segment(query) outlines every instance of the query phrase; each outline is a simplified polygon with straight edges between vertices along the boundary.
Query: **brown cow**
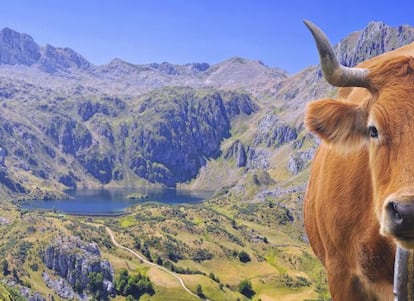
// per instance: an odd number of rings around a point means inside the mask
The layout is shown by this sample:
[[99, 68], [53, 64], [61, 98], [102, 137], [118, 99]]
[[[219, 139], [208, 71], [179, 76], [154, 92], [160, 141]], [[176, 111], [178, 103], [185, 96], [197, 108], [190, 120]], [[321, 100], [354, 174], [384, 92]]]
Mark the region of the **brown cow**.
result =
[[321, 99], [308, 104], [305, 115], [305, 125], [312, 132], [321, 138], [321, 144], [316, 153], [313, 163], [304, 206], [305, 226], [312, 248], [326, 268], [330, 290], [333, 300], [393, 300], [393, 268], [396, 245], [410, 249], [414, 247], [414, 43], [359, 64], [356, 68], [347, 68], [339, 64], [324, 33], [312, 23], [305, 21], [314, 36], [320, 54], [321, 64], [325, 79], [331, 84], [338, 87], [337, 99]]

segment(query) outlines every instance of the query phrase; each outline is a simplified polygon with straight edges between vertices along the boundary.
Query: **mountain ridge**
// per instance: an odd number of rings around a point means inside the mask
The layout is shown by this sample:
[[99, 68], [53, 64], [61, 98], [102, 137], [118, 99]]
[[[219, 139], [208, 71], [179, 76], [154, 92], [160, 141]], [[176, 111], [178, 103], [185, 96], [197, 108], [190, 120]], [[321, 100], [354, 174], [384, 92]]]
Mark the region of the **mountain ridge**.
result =
[[[29, 34], [19, 33], [9, 28], [5, 28], [0, 31], [0, 67], [17, 66], [13, 70], [18, 78], [24, 78], [29, 73], [34, 73], [38, 84], [42, 82], [45, 83], [50, 81], [50, 75], [73, 81], [65, 84], [53, 82], [49, 85], [58, 84], [62, 86], [69, 85], [75, 85], [81, 82], [85, 85], [101, 87], [105, 92], [110, 92], [135, 94], [164, 86], [173, 85], [200, 87], [214, 86], [220, 88], [230, 87], [235, 88], [244, 87], [251, 82], [260, 83], [282, 77], [287, 77], [287, 73], [281, 69], [267, 67], [261, 62], [237, 57], [228, 59], [213, 65], [201, 62], [189, 63], [181, 65], [165, 62], [161, 63], [135, 64], [116, 58], [105, 64], [97, 66], [91, 63], [80, 54], [68, 47], [60, 48], [49, 45], [39, 46]], [[231, 74], [248, 74], [241, 78], [228, 79]], [[22, 73], [18, 72], [18, 67], [27, 66]], [[109, 81], [115, 88], [110, 90], [104, 87], [109, 85]], [[253, 70], [253, 73], [248, 73], [249, 69]], [[7, 72], [12, 68], [6, 68]]]
[[[322, 78], [319, 66], [311, 66], [292, 76], [279, 69], [268, 67], [261, 62], [238, 57], [234, 57], [217, 64], [193, 63], [178, 65], [165, 62], [137, 65], [116, 58], [105, 65], [95, 66], [70, 48], [57, 48], [49, 45], [39, 46], [28, 34], [20, 34], [10, 29], [2, 29], [0, 35], [0, 118], [0, 146], [6, 150], [2, 178], [5, 189], [12, 192], [39, 192], [32, 188], [46, 185], [58, 191], [66, 187], [85, 187], [100, 185], [136, 185], [143, 182], [172, 186], [184, 184], [195, 188], [191, 180], [198, 177], [197, 185], [205, 186], [211, 167], [216, 173], [230, 171], [234, 175], [219, 183], [210, 184], [212, 189], [234, 184], [240, 192], [250, 184], [250, 174], [264, 170], [268, 175], [259, 176], [271, 186], [284, 181], [292, 174], [300, 174], [307, 169], [311, 150], [318, 143], [304, 133], [303, 122], [303, 106], [310, 100], [324, 96], [335, 91]], [[414, 40], [413, 28], [406, 26], [392, 28], [380, 22], [371, 22], [365, 29], [355, 32], [341, 40], [335, 48], [342, 62], [353, 64], [388, 50], [399, 47]], [[268, 185], [262, 185], [258, 190], [265, 190]]]
[[[329, 300], [325, 273], [317, 258], [312, 255], [303, 227], [303, 201], [311, 159], [320, 141], [304, 129], [303, 114], [306, 103], [317, 98], [335, 96], [336, 89], [327, 84], [318, 65], [310, 66], [293, 75], [265, 66], [261, 62], [235, 57], [214, 65], [199, 63], [176, 65], [168, 63], [135, 65], [116, 58], [103, 67], [90, 65], [73, 51], [47, 46], [37, 49], [27, 35], [7, 44], [17, 46], [13, 51], [1, 44], [0, 49], [7, 49], [4, 60], [28, 64], [0, 64], [0, 228], [3, 238], [0, 248], [4, 276], [0, 286], [0, 298], [11, 300], [8, 288], [30, 300], [52, 299], [63, 293], [83, 293], [91, 296], [99, 276], [108, 285], [113, 279], [118, 299], [124, 299], [117, 279], [125, 268], [133, 274], [143, 271], [153, 283], [155, 291], [154, 300], [180, 299], [182, 292], [175, 290], [161, 275], [133, 260], [111, 244], [104, 231], [107, 225], [128, 246], [159, 265], [178, 273], [186, 273], [185, 278], [193, 292], [203, 291], [205, 297], [212, 300], [234, 300], [245, 297], [238, 292], [239, 282], [251, 278], [256, 299], [289, 300]], [[114, 188], [152, 185], [217, 191], [211, 200], [195, 205], [135, 204], [125, 216], [116, 218], [78, 217], [52, 212], [27, 211], [20, 206], [20, 201], [28, 199], [53, 199], [67, 197], [61, 192], [69, 188]], [[377, 23], [344, 38], [336, 48], [341, 61], [351, 64], [412, 41], [411, 27], [391, 28]], [[20, 48], [32, 55], [25, 58], [18, 52]], [[250, 258], [248, 263], [241, 260], [243, 252]], [[86, 250], [103, 257], [85, 255]]]

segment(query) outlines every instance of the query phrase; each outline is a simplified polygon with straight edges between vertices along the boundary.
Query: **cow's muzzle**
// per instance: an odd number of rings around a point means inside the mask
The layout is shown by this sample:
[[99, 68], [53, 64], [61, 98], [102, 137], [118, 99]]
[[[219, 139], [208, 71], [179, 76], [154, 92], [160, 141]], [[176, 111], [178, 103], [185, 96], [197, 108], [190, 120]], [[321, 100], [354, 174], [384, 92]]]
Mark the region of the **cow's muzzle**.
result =
[[408, 202], [401, 202], [394, 200], [387, 203], [385, 207], [385, 227], [389, 235], [393, 236], [402, 247], [413, 249], [414, 247], [414, 201]]

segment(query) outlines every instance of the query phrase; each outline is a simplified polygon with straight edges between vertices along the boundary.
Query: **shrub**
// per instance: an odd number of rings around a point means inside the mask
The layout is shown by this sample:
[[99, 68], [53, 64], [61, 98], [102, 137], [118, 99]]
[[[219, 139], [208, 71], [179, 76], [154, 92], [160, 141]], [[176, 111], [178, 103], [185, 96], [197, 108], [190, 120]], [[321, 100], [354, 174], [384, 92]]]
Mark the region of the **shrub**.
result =
[[5, 259], [3, 259], [2, 264], [2, 272], [4, 276], [6, 276], [10, 274], [9, 265], [7, 260]]
[[218, 283], [220, 283], [220, 279], [213, 273], [212, 272], [209, 274], [209, 278], [210, 278], [214, 281]]
[[193, 257], [192, 258], [194, 261], [199, 262], [212, 259], [213, 258], [213, 254], [211, 253], [206, 249], [197, 249]]
[[38, 271], [39, 267], [37, 263], [33, 263], [28, 266], [30, 267], [32, 271]]
[[250, 298], [254, 296], [255, 295], [255, 291], [252, 288], [251, 282], [248, 280], [242, 280], [239, 285], [239, 292], [248, 298]]
[[197, 296], [198, 296], [202, 299], [205, 299], [205, 297], [204, 293], [202, 289], [202, 287], [199, 283], [196, 288], [196, 292]]
[[248, 253], [243, 250], [244, 251], [239, 252], [239, 255], [238, 256], [240, 261], [244, 263], [250, 262], [251, 260], [251, 259]]
[[152, 296], [155, 292], [149, 278], [141, 274], [129, 275], [127, 269], [122, 269], [120, 275], [115, 282], [115, 286], [118, 294], [125, 296], [129, 299], [134, 300], [138, 300], [142, 295], [146, 293]]

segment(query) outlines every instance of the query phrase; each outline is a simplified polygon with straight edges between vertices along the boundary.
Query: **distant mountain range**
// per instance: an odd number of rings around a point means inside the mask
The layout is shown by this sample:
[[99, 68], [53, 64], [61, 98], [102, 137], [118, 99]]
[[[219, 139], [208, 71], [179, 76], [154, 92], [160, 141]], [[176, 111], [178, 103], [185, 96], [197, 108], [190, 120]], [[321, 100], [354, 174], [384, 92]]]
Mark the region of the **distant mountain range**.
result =
[[[53, 86], [58, 85], [67, 86], [80, 84], [86, 86], [97, 87], [104, 92], [110, 92], [139, 94], [159, 87], [168, 86], [214, 87], [221, 88], [229, 87], [236, 88], [263, 84], [271, 80], [279, 80], [287, 77], [287, 73], [277, 68], [269, 68], [260, 62], [241, 58], [232, 58], [216, 65], [210, 65], [206, 63], [191, 63], [184, 65], [176, 65], [165, 62], [140, 65], [135, 65], [119, 59], [114, 59], [108, 64], [100, 66], [95, 66], [70, 48], [58, 48], [48, 45], [43, 47], [37, 44], [31, 36], [14, 31], [8, 28], [0, 30], [0, 64], [11, 67], [4, 72], [13, 70], [16, 76], [27, 80], [27, 73], [32, 73], [32, 81], [37, 84]], [[63, 85], [61, 79], [66, 80]]]
[[[218, 64], [194, 63], [175, 65], [167, 62], [135, 65], [116, 58], [106, 65], [95, 66], [72, 49], [38, 45], [31, 36], [4, 27], [0, 32], [0, 156], [0, 189], [4, 195], [23, 195], [27, 197], [48, 197], [68, 187], [158, 185], [219, 189], [225, 187], [229, 191], [251, 198], [261, 198], [267, 194], [283, 193], [289, 187], [303, 188], [310, 159], [317, 142], [303, 130], [302, 116], [305, 103], [335, 91], [323, 80], [319, 66], [311, 66], [296, 74], [290, 75], [281, 69], [269, 67], [260, 62], [242, 58], [231, 58]], [[414, 29], [409, 26], [390, 27], [381, 22], [371, 22], [364, 30], [352, 33], [335, 46], [340, 61], [349, 66], [414, 41]]]

